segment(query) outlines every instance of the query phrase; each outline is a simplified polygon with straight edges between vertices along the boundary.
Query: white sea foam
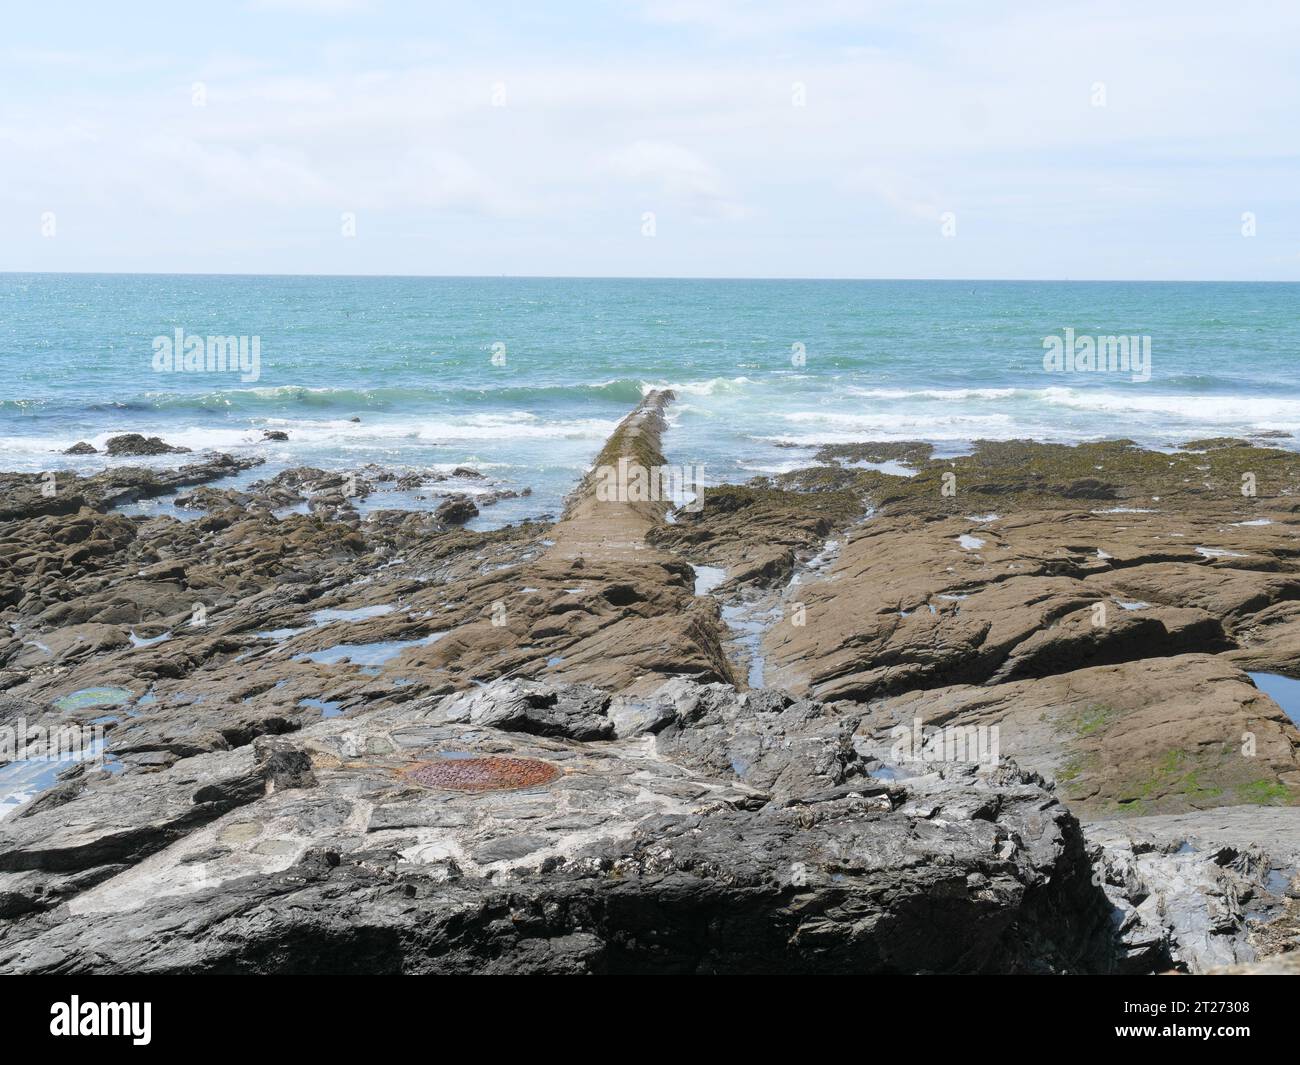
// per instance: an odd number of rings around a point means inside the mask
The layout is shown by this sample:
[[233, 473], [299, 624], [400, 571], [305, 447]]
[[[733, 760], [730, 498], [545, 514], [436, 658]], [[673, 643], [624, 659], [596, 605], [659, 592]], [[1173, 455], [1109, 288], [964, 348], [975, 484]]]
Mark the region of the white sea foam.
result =
[[977, 388], [929, 389], [865, 388], [849, 386], [845, 389], [847, 394], [869, 398], [897, 400], [926, 399], [957, 402], [973, 399], [986, 399], [993, 400], [1010, 398], [1019, 394], [1032, 394], [1032, 390], [1024, 390], [1013, 388]]
[[680, 395], [685, 394], [699, 397], [716, 395], [720, 393], [741, 391], [744, 387], [757, 384], [756, 380], [743, 376], [733, 378], [717, 377], [701, 381], [669, 382], [663, 380], [651, 382], [645, 381], [641, 383], [642, 395], [648, 395], [651, 391], [667, 389]]
[[906, 402], [935, 401], [950, 403], [1016, 400], [1018, 408], [1034, 404], [1068, 407], [1084, 411], [1151, 413], [1168, 415], [1179, 421], [1257, 425], [1276, 428], [1300, 426], [1300, 404], [1296, 400], [1265, 396], [1232, 396], [1229, 402], [1221, 395], [1199, 394], [1162, 394], [1132, 390], [1108, 390], [1057, 386], [1041, 388], [992, 387], [986, 388], [874, 388], [849, 385], [844, 390], [846, 394], [863, 398]]
[[1300, 403], [1286, 399], [1234, 395], [1230, 398], [1219, 395], [1152, 394], [1144, 391], [1104, 391], [1088, 389], [1050, 388], [1038, 391], [1037, 397], [1046, 403], [1084, 410], [1120, 413], [1141, 413], [1169, 415], [1181, 421], [1217, 424], [1243, 424], [1285, 428], [1300, 425]]

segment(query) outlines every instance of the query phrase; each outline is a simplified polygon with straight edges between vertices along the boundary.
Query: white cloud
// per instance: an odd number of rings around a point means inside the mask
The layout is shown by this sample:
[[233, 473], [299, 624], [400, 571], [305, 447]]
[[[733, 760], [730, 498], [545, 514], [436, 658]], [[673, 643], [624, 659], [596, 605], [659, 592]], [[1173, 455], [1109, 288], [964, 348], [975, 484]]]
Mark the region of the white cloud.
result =
[[743, 206], [728, 196], [720, 173], [696, 154], [679, 145], [666, 142], [639, 140], [612, 153], [606, 159], [607, 169], [614, 175], [651, 189], [671, 201], [685, 205], [703, 216], [713, 215], [730, 219], [743, 218], [748, 212]]
[[850, 185], [863, 188], [902, 215], [924, 221], [937, 223], [942, 212], [956, 205], [949, 203], [943, 205], [938, 197], [926, 192], [923, 183], [873, 166], [864, 170]]
[[[267, 213], [245, 240], [271, 245], [347, 209], [391, 215], [391, 225], [366, 228], [372, 240], [419, 225], [439, 232], [451, 216], [490, 264], [540, 273], [643, 271], [649, 244], [682, 256], [660, 268], [689, 272], [697, 261], [723, 273], [825, 273], [948, 275], [959, 253], [977, 274], [1064, 273], [1085, 276], [1092, 248], [1141, 239], [1147, 249], [1178, 237], [1178, 258], [1210, 277], [1221, 260], [1215, 220], [1261, 210], [1261, 236], [1248, 250], [1262, 264], [1292, 263], [1277, 242], [1300, 233], [1294, 198], [1294, 119], [1300, 100], [1289, 51], [1300, 30], [1300, 12], [1241, 0], [1231, 13], [1157, 1], [1138, 9], [1108, 0], [1092, 8], [809, 0], [800, 4], [656, 0], [581, 24], [574, 9], [536, 12], [501, 43], [480, 33], [501, 14], [448, 10], [436, 33], [404, 33], [400, 5], [376, 6], [363, 35], [351, 23], [301, 18], [293, 49], [256, 32], [212, 42], [212, 50], [131, 51], [114, 39], [95, 50], [14, 36], [0, 56], [1, 223], [15, 211], [17, 232], [47, 205], [98, 222], [106, 236], [87, 266], [108, 267], [127, 238], [112, 233], [118, 219], [145, 205], [161, 231], [179, 214], [194, 233], [219, 242], [258, 207]], [[676, 212], [671, 241], [616, 243], [631, 217], [659, 208]], [[265, 0], [281, 10], [347, 13], [350, 0]], [[947, 209], [962, 214], [961, 237], [939, 243], [933, 223]], [[0, 269], [23, 268], [23, 252], [5, 248]], [[191, 107], [191, 83], [207, 85], [207, 107]], [[1095, 81], [1107, 83], [1107, 107], [1090, 106]], [[243, 9], [246, 31], [277, 22]], [[71, 254], [72, 239], [42, 246], [42, 255]], [[795, 81], [807, 86], [807, 107], [791, 106]], [[496, 82], [506, 85], [508, 106], [490, 106]], [[715, 220], [744, 218], [720, 239]], [[521, 262], [522, 255], [544, 247], [549, 258]], [[311, 255], [289, 268], [312, 269]]]

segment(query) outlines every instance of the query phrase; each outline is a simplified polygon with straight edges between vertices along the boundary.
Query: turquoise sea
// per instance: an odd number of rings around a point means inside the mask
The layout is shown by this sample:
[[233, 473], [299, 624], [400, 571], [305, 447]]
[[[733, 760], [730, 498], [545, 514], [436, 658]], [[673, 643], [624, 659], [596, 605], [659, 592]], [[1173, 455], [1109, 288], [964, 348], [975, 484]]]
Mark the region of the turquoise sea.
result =
[[[482, 526], [554, 512], [619, 418], [651, 387], [672, 387], [679, 395], [667, 441], [669, 461], [704, 465], [708, 482], [741, 479], [807, 464], [810, 444], [922, 438], [953, 454], [979, 438], [1072, 441], [1120, 436], [1161, 447], [1204, 436], [1273, 433], [1280, 446], [1300, 447], [1300, 284], [699, 280], [6, 274], [0, 282], [0, 470], [96, 469], [113, 460], [59, 454], [78, 439], [101, 445], [108, 436], [134, 430], [193, 448], [262, 454], [269, 460], [246, 481], [298, 464], [348, 470], [372, 461], [403, 469], [474, 465], [500, 482], [535, 493], [484, 512]], [[1070, 328], [1080, 335], [1139, 335], [1151, 337], [1151, 379], [1120, 373], [1053, 373], [1043, 369], [1044, 339]], [[258, 337], [258, 380], [242, 381], [238, 372], [156, 372], [153, 338], [184, 334]], [[288, 442], [262, 441], [264, 428], [288, 431]], [[434, 505], [435, 501], [378, 499], [374, 505]], [[130, 461], [178, 465], [187, 455]]]

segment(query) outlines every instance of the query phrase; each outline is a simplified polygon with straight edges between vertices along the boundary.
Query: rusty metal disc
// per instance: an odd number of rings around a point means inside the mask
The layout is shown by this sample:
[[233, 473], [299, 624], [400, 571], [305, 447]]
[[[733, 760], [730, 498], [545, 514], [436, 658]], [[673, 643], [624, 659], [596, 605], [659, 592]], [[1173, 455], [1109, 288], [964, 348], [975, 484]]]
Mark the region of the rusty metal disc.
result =
[[404, 772], [414, 782], [428, 788], [475, 792], [521, 789], [549, 784], [559, 777], [563, 771], [550, 763], [536, 759], [499, 756], [451, 757], [417, 764]]

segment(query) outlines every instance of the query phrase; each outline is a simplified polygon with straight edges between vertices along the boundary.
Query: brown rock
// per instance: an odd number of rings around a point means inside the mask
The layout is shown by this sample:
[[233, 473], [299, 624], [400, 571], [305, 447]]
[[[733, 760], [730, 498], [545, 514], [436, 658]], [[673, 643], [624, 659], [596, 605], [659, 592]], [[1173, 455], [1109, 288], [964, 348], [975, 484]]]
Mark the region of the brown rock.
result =
[[1054, 779], [1068, 806], [1084, 817], [1134, 816], [1249, 803], [1300, 803], [1300, 734], [1286, 715], [1239, 670], [1211, 655], [1187, 655], [1084, 669], [1043, 678], [984, 687], [963, 685], [908, 693], [874, 704], [858, 729], [876, 751], [886, 751], [898, 740], [890, 733], [897, 725], [909, 730], [918, 718], [924, 728], [999, 726], [999, 756]]

